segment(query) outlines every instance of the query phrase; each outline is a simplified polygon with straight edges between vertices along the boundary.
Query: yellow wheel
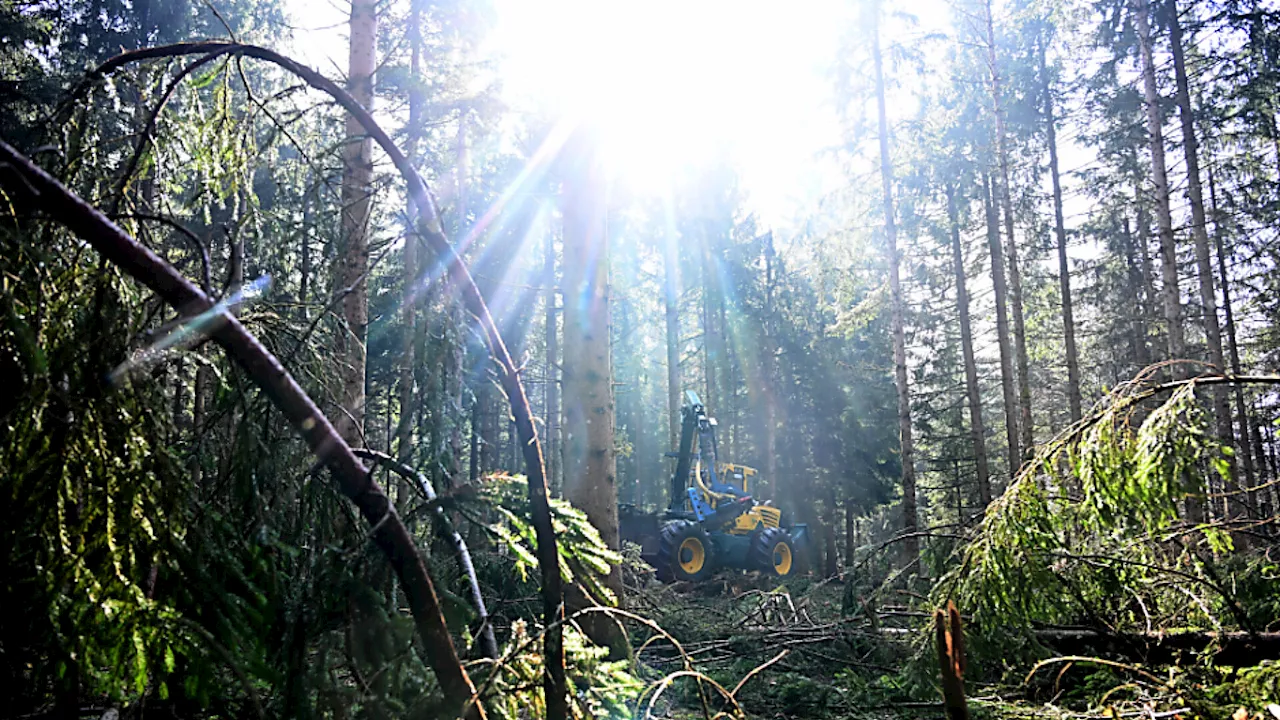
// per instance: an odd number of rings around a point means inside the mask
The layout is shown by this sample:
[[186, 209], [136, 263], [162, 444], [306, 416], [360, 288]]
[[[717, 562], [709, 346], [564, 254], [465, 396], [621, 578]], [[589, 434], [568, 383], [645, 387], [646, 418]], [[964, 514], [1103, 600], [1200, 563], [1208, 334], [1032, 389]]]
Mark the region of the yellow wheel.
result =
[[752, 567], [778, 577], [788, 577], [795, 572], [797, 559], [790, 534], [780, 528], [767, 528], [753, 538], [750, 558]]
[[786, 576], [791, 573], [793, 562], [792, 551], [788, 542], [784, 541], [779, 541], [773, 549], [772, 558], [773, 568], [775, 573], [780, 576]]
[[669, 523], [662, 528], [659, 551], [656, 566], [658, 573], [658, 578], [664, 582], [681, 581], [701, 581], [711, 576], [715, 569], [715, 553], [708, 534], [697, 523], [682, 520]]
[[695, 575], [701, 571], [705, 565], [707, 556], [706, 549], [699, 537], [692, 536], [684, 539], [679, 548], [677, 560], [682, 571], [689, 575]]

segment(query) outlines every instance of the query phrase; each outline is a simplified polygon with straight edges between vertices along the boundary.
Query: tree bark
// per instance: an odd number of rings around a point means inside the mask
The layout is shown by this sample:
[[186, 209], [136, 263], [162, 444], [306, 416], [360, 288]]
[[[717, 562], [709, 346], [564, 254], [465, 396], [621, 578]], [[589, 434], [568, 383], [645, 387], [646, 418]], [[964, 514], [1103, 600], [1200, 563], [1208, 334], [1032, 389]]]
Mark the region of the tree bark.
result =
[[303, 212], [302, 229], [300, 235], [300, 277], [298, 301], [301, 306], [304, 320], [310, 316], [307, 307], [310, 299], [312, 268], [313, 261], [310, 235], [312, 230], [313, 219], [312, 215], [313, 199], [313, 189], [309, 186], [303, 196]]
[[1002, 99], [1001, 79], [997, 59], [993, 14], [991, 0], [986, 0], [986, 17], [991, 91], [997, 138], [997, 152], [1001, 181], [997, 183], [1005, 224], [1005, 253], [1008, 265], [1008, 300], [1012, 323], [1014, 348], [1017, 371], [1017, 397], [1019, 412], [1018, 426], [1022, 457], [1029, 453], [1034, 444], [1028, 360], [1022, 299], [1021, 277], [1015, 233], [1010, 181], [1008, 147]]
[[844, 504], [845, 526], [845, 568], [852, 568], [854, 564], [854, 556], [856, 548], [856, 535], [855, 530], [856, 524], [853, 501], [850, 499], [846, 499]]
[[989, 470], [985, 442], [985, 426], [983, 420], [970, 313], [964, 261], [960, 235], [960, 225], [955, 200], [955, 189], [949, 183], [946, 188], [947, 210], [950, 229], [952, 258], [956, 284], [957, 305], [960, 327], [967, 396], [970, 419], [970, 429], [976, 466], [976, 479], [980, 503], [983, 508], [990, 504], [992, 498], [989, 479]]
[[1042, 82], [1045, 121], [1050, 162], [1050, 171], [1052, 183], [1056, 238], [1065, 350], [1068, 375], [1067, 393], [1071, 422], [1078, 422], [1082, 416], [1082, 404], [1078, 355], [1075, 337], [1075, 331], [1069, 267], [1057, 144], [1056, 127], [1052, 92], [1047, 69], [1046, 52], [1043, 40], [1039, 46], [1039, 69]]
[[[343, 179], [340, 193], [342, 206], [339, 245], [336, 259], [335, 292], [342, 294], [341, 313], [345, 326], [338, 334], [337, 356], [341, 365], [339, 403], [343, 413], [336, 424], [339, 434], [350, 444], [362, 444], [365, 397], [365, 343], [368, 321], [368, 303], [366, 275], [369, 261], [368, 236], [371, 213], [373, 168], [372, 143], [360, 122], [349, 113], [346, 122], [346, 143], [343, 148]], [[351, 97], [369, 112], [373, 109], [373, 75], [376, 63], [376, 2], [372, 0], [352, 0], [349, 24], [350, 32], [348, 87]]]
[[[461, 476], [465, 402], [464, 397], [465, 333], [466, 321], [462, 299], [463, 288], [456, 288], [444, 298], [444, 318], [454, 338], [451, 346], [444, 354], [445, 366], [444, 371], [443, 390], [452, 410], [447, 427], [450, 461], [445, 474], [449, 483]], [[457, 141], [457, 204], [455, 212], [455, 237], [469, 237], [469, 159], [467, 147], [468, 110], [464, 108], [459, 119]], [[469, 468], [473, 481], [479, 468]]]
[[962, 622], [954, 603], [949, 601], [946, 611], [939, 609], [934, 612], [936, 650], [941, 673], [944, 702], [948, 720], [970, 720], [964, 689], [964, 671], [966, 663]]
[[[1173, 230], [1170, 203], [1170, 192], [1165, 160], [1162, 114], [1160, 110], [1149, 18], [1149, 0], [1131, 0], [1139, 43], [1155, 194], [1162, 257], [1163, 303], [1167, 329], [1169, 359], [1175, 361], [1184, 359], [1184, 345], [1176, 243]], [[1196, 477], [1188, 477], [1190, 486], [1186, 507], [1188, 518], [1193, 522], [1203, 522], [1205, 518], [1202, 490]], [[1171, 367], [1174, 379], [1185, 378], [1185, 371], [1179, 363]]]
[[480, 400], [478, 392], [473, 398], [470, 408], [469, 417], [470, 442], [469, 447], [469, 472], [468, 477], [470, 482], [474, 483], [478, 480], [480, 471], [480, 457], [481, 453], [480, 446]]
[[[1221, 373], [1227, 372], [1217, 309], [1213, 266], [1207, 230], [1207, 223], [1200, 172], [1198, 145], [1191, 103], [1180, 19], [1176, 0], [1166, 0], [1166, 9], [1176, 82], [1176, 100], [1179, 110], [1187, 172], [1187, 194], [1192, 213], [1192, 230], [1199, 276], [1199, 287], [1204, 329], [1210, 362]], [[1211, 390], [1218, 437], [1224, 444], [1231, 445], [1234, 435], [1226, 387], [1216, 387]], [[1237, 500], [1226, 504], [1225, 508], [1228, 518], [1240, 514], [1244, 509]], [[1231, 479], [1228, 483], [1228, 490], [1236, 490], [1234, 457], [1228, 456], [1227, 460], [1231, 469]]]
[[[566, 300], [564, 307], [564, 362], [562, 366], [565, 421], [564, 497], [584, 512], [609, 548], [619, 548], [615, 442], [615, 410], [611, 351], [611, 315], [608, 269], [609, 249], [606, 182], [596, 142], [588, 130], [580, 130], [565, 146], [563, 188], [563, 281]], [[592, 640], [616, 653], [626, 641], [613, 621], [601, 615], [590, 616], [583, 626]], [[620, 569], [613, 567], [605, 583], [620, 598], [622, 590]]]
[[717, 285], [716, 304], [720, 366], [719, 376], [722, 410], [725, 457], [732, 463], [737, 457], [738, 430], [737, 407], [737, 385], [733, 365], [733, 354], [728, 317], [728, 307], [723, 276], [719, 271], [719, 258], [717, 264]]
[[824, 577], [831, 578], [839, 576], [839, 557], [837, 547], [836, 535], [838, 526], [838, 508], [833, 487], [828, 487], [825, 511], [824, 534], [825, 556]]
[[894, 173], [890, 150], [885, 84], [879, 33], [879, 3], [874, 9], [872, 47], [877, 101], [879, 145], [884, 224], [891, 296], [891, 318], [900, 439], [903, 533], [909, 536], [902, 544], [903, 566], [915, 562], [919, 556], [919, 540], [913, 536], [918, 527], [916, 488], [905, 333], [905, 308], [900, 276], [900, 260], [893, 194]]
[[994, 192], [989, 176], [984, 175], [983, 182], [984, 202], [997, 320], [997, 331], [1001, 370], [1001, 379], [1008, 453], [1009, 472], [1012, 477], [1017, 473], [1022, 461], [1018, 428], [1018, 413], [1014, 387], [1013, 364], [1006, 300], [1007, 294], [1002, 247], [1000, 239], [998, 214]]

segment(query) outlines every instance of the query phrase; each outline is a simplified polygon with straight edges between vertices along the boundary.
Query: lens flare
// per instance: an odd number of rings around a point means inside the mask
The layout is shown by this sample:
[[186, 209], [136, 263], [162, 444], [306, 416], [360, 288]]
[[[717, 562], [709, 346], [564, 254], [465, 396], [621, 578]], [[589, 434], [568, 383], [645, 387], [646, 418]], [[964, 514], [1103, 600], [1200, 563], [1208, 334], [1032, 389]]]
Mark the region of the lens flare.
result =
[[270, 275], [263, 275], [240, 288], [205, 311], [192, 317], [181, 320], [154, 342], [136, 351], [124, 362], [109, 373], [108, 380], [114, 386], [119, 386], [132, 375], [149, 369], [173, 352], [189, 348], [212, 333], [223, 322], [238, 310], [261, 299], [272, 284]]

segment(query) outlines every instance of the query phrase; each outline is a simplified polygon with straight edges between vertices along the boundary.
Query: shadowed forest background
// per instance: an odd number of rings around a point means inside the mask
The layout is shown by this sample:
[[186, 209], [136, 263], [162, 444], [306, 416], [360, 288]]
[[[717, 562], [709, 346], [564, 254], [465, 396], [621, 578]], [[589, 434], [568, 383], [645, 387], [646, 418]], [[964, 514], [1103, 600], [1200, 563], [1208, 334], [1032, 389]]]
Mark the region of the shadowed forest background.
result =
[[[518, 11], [501, 0], [352, 0], [341, 5], [341, 43], [309, 24], [305, 4], [278, 0], [0, 0], [0, 608], [0, 717], [27, 718], [1110, 717], [1280, 719], [1280, 273], [1280, 6], [1270, 0], [830, 0], [790, 12], [783, 3], [531, 3]], [[757, 469], [751, 494], [809, 530], [791, 574], [727, 567], [699, 582], [669, 580], [621, 536], [619, 519], [668, 509], [686, 391], [695, 391], [717, 422], [719, 459]], [[817, 68], [791, 77], [810, 30]], [[531, 72], [543, 91], [512, 91]]]

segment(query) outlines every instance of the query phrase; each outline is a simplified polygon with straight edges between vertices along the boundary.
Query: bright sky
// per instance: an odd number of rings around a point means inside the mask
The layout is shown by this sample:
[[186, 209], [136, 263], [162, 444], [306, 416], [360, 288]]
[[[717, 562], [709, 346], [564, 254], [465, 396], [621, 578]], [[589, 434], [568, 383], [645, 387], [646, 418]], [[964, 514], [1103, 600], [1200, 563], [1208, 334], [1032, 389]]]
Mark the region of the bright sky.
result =
[[834, 0], [782, 3], [754, 0], [496, 0], [499, 23], [488, 47], [501, 60], [500, 69], [508, 98], [516, 107], [548, 107], [553, 113], [592, 118], [604, 127], [607, 157], [618, 179], [640, 193], [666, 191], [672, 177], [689, 166], [709, 162], [719, 152], [729, 154], [752, 209], [770, 224], [812, 200], [826, 183], [840, 181], [835, 167], [817, 171], [816, 155], [840, 140], [826, 72], [836, 54], [842, 3]]
[[[830, 98], [831, 81], [826, 73], [836, 55], [845, 4], [837, 0], [785, 3], [751, 0], [494, 0], [499, 22], [481, 51], [497, 61], [507, 103], [516, 109], [595, 118], [605, 129], [606, 152], [617, 179], [634, 192], [656, 194], [667, 190], [673, 177], [724, 152], [732, 159], [749, 206], [766, 225], [784, 224], [843, 181], [834, 162], [818, 163], [818, 154], [839, 142], [839, 129]], [[296, 30], [294, 51], [307, 63], [331, 74], [345, 66], [347, 3], [340, 0], [286, 0]]]
[[[605, 128], [606, 150], [615, 178], [634, 192], [654, 195], [670, 191], [676, 177], [723, 154], [736, 169], [747, 210], [756, 214], [762, 226], [783, 230], [813, 215], [820, 199], [849, 182], [833, 159], [822, 154], [841, 142], [829, 71], [838, 55], [839, 34], [850, 26], [853, 3], [843, 0], [806, 0], [794, 3], [759, 0], [493, 0], [498, 23], [480, 50], [500, 74], [505, 102], [517, 111], [539, 112], [543, 116], [590, 117]], [[293, 51], [309, 64], [336, 78], [346, 66], [348, 0], [285, 0], [296, 29]], [[910, 7], [917, 19], [912, 36], [946, 28], [950, 13], [945, 0], [924, 0]], [[1071, 143], [1069, 134], [1061, 139], [1064, 171], [1086, 163], [1089, 156]], [[1069, 196], [1068, 226], [1083, 212], [1076, 198]], [[906, 112], [899, 101], [890, 111]]]

